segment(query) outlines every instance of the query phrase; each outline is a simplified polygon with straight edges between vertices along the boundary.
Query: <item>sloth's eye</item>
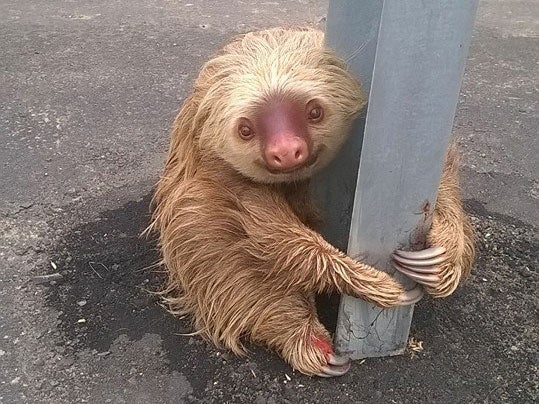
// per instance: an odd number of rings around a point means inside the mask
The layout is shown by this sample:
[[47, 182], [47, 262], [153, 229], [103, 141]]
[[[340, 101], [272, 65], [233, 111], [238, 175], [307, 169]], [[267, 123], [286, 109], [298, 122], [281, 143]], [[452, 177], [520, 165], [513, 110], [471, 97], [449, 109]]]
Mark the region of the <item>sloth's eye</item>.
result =
[[316, 123], [321, 121], [323, 118], [323, 110], [321, 106], [314, 103], [310, 102], [308, 106], [308, 118], [312, 123]]
[[250, 140], [254, 136], [254, 132], [251, 127], [250, 127], [246, 125], [240, 125], [238, 129], [238, 133], [241, 138], [245, 140]]

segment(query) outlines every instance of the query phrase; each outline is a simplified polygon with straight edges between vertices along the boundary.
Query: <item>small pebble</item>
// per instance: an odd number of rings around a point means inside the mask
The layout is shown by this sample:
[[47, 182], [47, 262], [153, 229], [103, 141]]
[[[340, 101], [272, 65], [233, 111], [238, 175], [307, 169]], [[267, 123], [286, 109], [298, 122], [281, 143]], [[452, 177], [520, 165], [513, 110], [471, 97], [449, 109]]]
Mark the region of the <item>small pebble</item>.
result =
[[44, 365], [44, 361], [45, 362], [43, 358], [39, 358], [37, 359], [33, 362], [35, 366], [36, 366], [40, 367]]
[[221, 356], [222, 360], [226, 361], [230, 360], [230, 355], [226, 352], [222, 353]]
[[25, 255], [30, 249], [30, 246], [19, 246], [14, 249], [14, 253], [19, 256]]
[[266, 399], [264, 397], [260, 396], [259, 396], [255, 399], [254, 404], [266, 404]]
[[519, 271], [521, 276], [526, 277], [530, 277], [532, 276], [532, 272], [527, 268], [523, 268]]
[[63, 368], [68, 368], [72, 366], [74, 363], [74, 358], [70, 357], [65, 357], [61, 362], [61, 366], [65, 367]]

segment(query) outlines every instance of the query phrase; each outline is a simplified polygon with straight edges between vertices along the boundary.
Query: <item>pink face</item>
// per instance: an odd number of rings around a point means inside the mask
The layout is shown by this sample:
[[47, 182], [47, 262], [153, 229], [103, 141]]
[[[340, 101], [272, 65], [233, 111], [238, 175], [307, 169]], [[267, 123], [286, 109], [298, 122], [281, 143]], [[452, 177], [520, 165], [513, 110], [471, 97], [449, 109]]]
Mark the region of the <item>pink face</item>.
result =
[[271, 173], [288, 173], [313, 163], [316, 157], [313, 153], [313, 148], [311, 136], [309, 132], [309, 125], [319, 122], [323, 119], [323, 111], [320, 105], [314, 100], [304, 105], [300, 103], [286, 100], [274, 100], [259, 108], [253, 121], [246, 118], [241, 118], [238, 127], [238, 135], [247, 141], [257, 136], [261, 149], [261, 162]]

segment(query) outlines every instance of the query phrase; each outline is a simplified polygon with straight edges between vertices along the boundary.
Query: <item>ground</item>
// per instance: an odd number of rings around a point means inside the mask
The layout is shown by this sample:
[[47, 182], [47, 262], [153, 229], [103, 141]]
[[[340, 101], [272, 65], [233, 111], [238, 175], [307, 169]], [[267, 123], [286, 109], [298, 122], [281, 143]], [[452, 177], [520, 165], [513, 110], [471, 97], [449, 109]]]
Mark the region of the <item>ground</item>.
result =
[[191, 332], [187, 319], [172, 318], [149, 291], [158, 289], [162, 274], [148, 267], [158, 259], [153, 243], [138, 236], [147, 223], [150, 194], [163, 162], [171, 121], [202, 63], [228, 37], [237, 32], [284, 24], [324, 25], [326, 5], [323, 1], [236, 2], [161, 0], [131, 0], [80, 2], [57, 0], [42, 2], [0, 0], [0, 95], [1, 176], [0, 233], [0, 402], [221, 403], [437, 402], [530, 403], [538, 401], [538, 325], [537, 224], [539, 215], [537, 173], [537, 41], [539, 13], [534, 0], [489, 0], [481, 1], [455, 122], [455, 131], [463, 158], [463, 194], [478, 235], [478, 260], [472, 278], [452, 296], [443, 300], [425, 299], [417, 305], [410, 335], [422, 342], [423, 350], [411, 350], [402, 356], [355, 362], [351, 371], [341, 378], [329, 380], [306, 377], [291, 370], [276, 355], [254, 346], [248, 357], [240, 358], [219, 350], [195, 336], [179, 335]]

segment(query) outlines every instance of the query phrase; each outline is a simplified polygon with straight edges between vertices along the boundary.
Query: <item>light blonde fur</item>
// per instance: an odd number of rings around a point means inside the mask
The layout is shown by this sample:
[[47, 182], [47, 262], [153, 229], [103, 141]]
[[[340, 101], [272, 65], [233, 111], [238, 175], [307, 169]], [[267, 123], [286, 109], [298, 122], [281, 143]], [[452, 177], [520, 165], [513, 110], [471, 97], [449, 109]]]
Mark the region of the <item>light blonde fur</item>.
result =
[[474, 232], [469, 220], [464, 211], [462, 204], [459, 185], [458, 174], [459, 162], [456, 145], [452, 144], [448, 151], [436, 202], [432, 226], [427, 242], [431, 246], [441, 246], [445, 248], [447, 259], [440, 267], [440, 282], [434, 287], [424, 287], [427, 292], [435, 297], [446, 297], [453, 293], [461, 280], [467, 277], [470, 273], [475, 257], [475, 251]]
[[[192, 316], [194, 329], [219, 346], [223, 346], [240, 355], [245, 352], [242, 341], [248, 340], [266, 345], [275, 350], [296, 369], [307, 374], [318, 374], [327, 363], [325, 353], [311, 341], [315, 338], [330, 342], [329, 334], [319, 321], [314, 304], [315, 293], [336, 292], [357, 296], [385, 307], [397, 306], [403, 289], [392, 277], [370, 266], [352, 259], [329, 244], [315, 231], [318, 215], [308, 195], [308, 177], [332, 158], [344, 141], [350, 124], [365, 102], [359, 86], [346, 69], [345, 64], [323, 45], [323, 33], [308, 29], [273, 29], [238, 36], [202, 68], [191, 95], [185, 102], [174, 123], [168, 159], [154, 197], [154, 220], [149, 229], [159, 234], [163, 260], [169, 275], [165, 296], [172, 312]], [[260, 145], [243, 141], [237, 136], [237, 121], [274, 97], [292, 98], [302, 103], [316, 98], [325, 109], [324, 123], [310, 128], [313, 141], [322, 151], [316, 166], [285, 174], [271, 174], [254, 162], [260, 155]], [[435, 226], [440, 222], [451, 222], [457, 217], [438, 211]], [[446, 193], [454, 192], [451, 183], [441, 189], [440, 198], [445, 209]], [[444, 237], [433, 231], [432, 242], [445, 241]], [[449, 282], [458, 282], [459, 275], [447, 275]], [[458, 202], [456, 215], [460, 221], [463, 217]], [[447, 231], [463, 231], [461, 223]], [[469, 263], [462, 261], [459, 271], [463, 272]], [[443, 287], [443, 293], [453, 287]]]

